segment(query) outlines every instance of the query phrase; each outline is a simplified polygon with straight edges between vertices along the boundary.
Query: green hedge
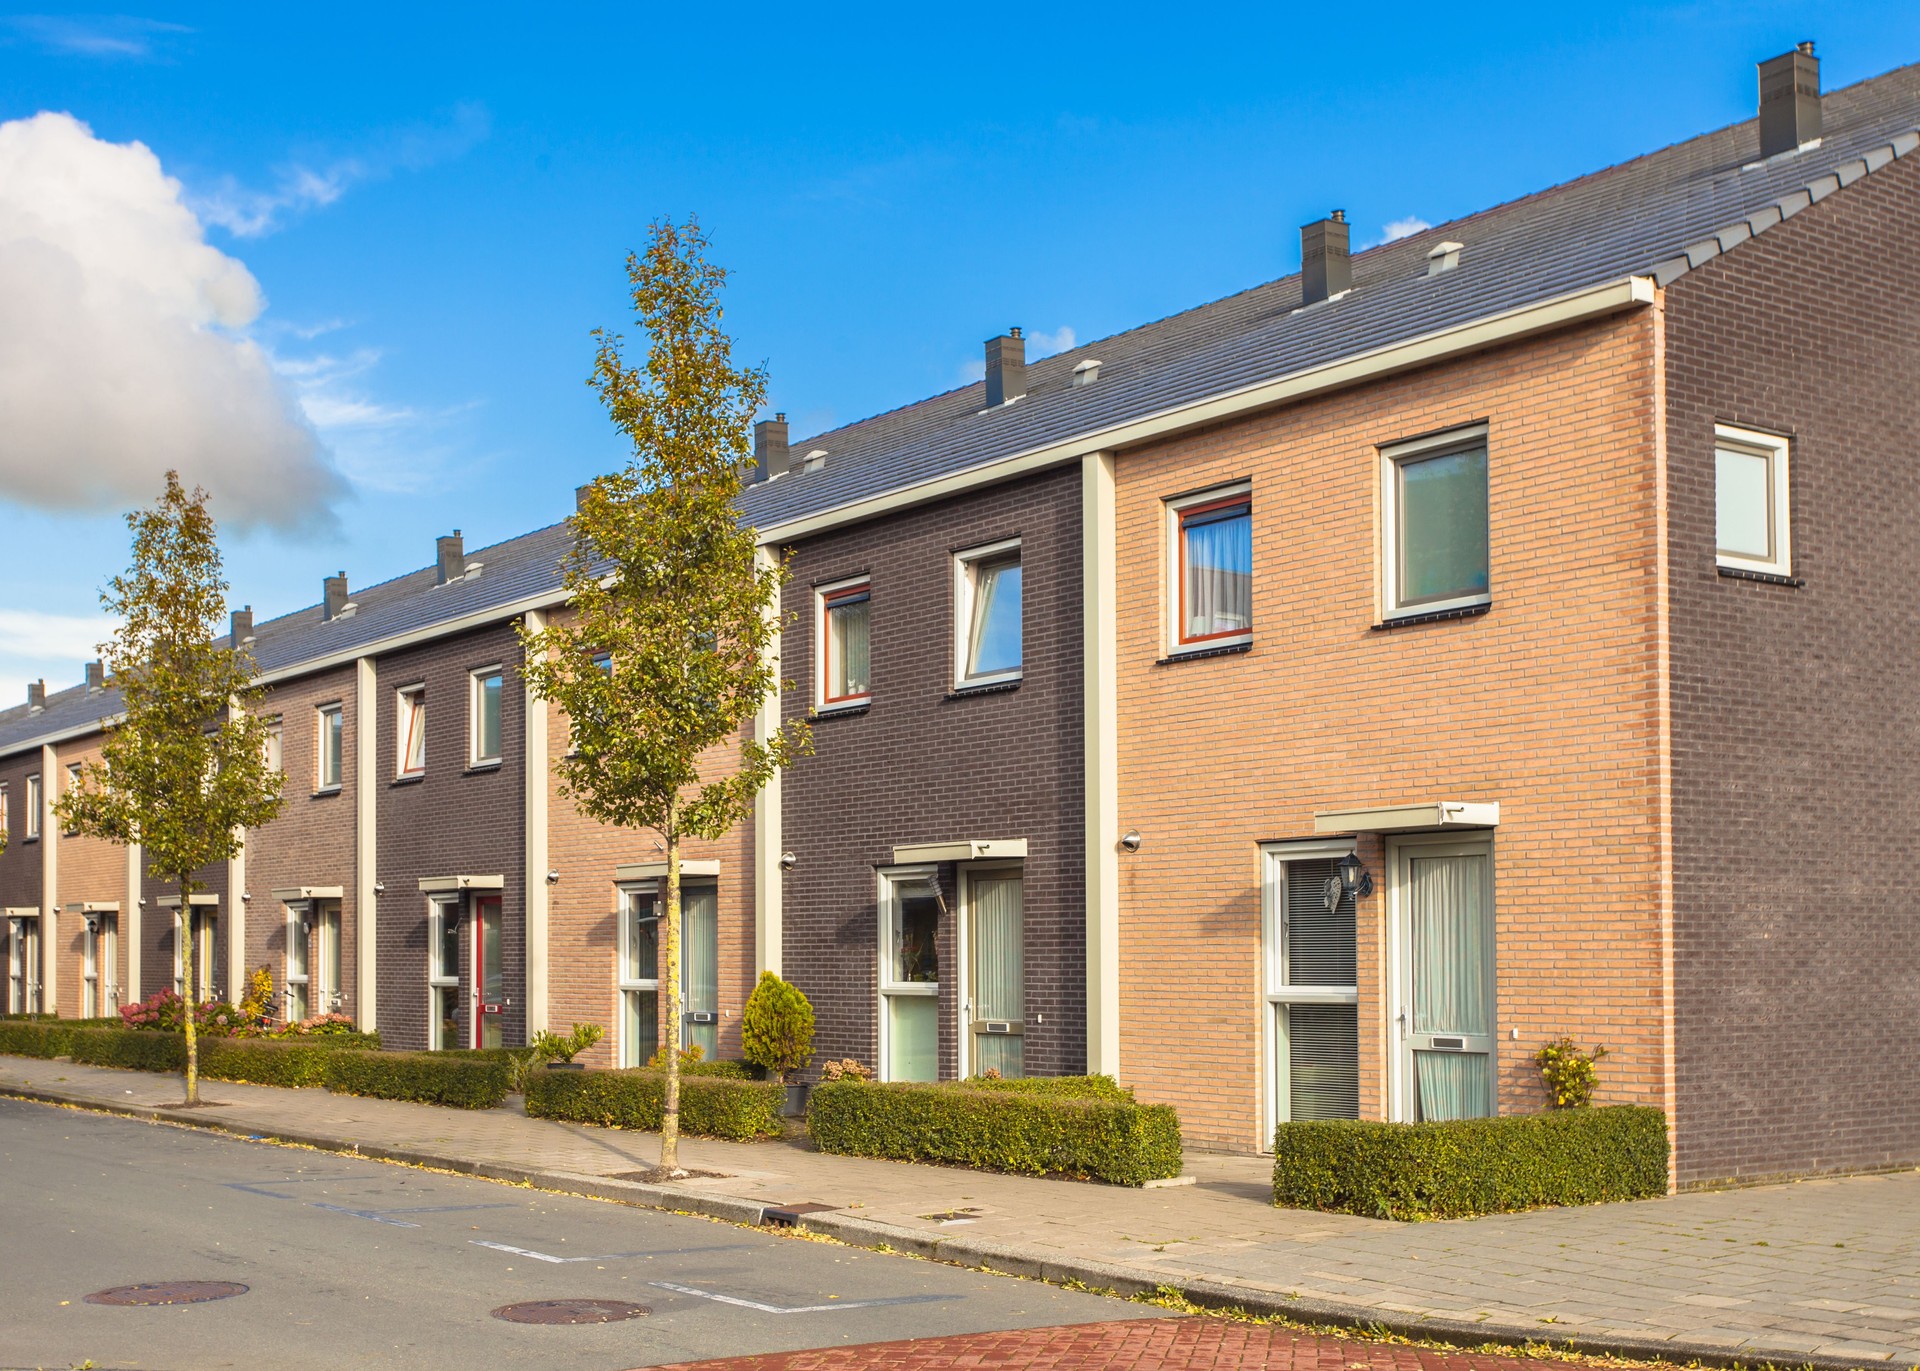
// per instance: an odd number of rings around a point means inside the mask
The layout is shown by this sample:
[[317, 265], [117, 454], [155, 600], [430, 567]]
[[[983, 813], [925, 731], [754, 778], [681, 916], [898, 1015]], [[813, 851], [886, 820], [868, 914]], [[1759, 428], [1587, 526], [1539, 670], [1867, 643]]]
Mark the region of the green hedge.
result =
[[1396, 1219], [1444, 1219], [1541, 1207], [1644, 1198], [1666, 1194], [1668, 1141], [1665, 1115], [1650, 1106], [1616, 1106], [1445, 1122], [1404, 1124], [1363, 1121], [1305, 1122], [1279, 1124], [1275, 1142], [1274, 1197], [1276, 1205]]
[[199, 1040], [199, 1071], [204, 1078], [292, 1088], [317, 1087], [326, 1085], [326, 1063], [335, 1053], [371, 1050], [357, 1035], [353, 1039], [342, 1036], [326, 1039], [314, 1038], [287, 1040], [216, 1038]]
[[0, 1021], [0, 1053], [27, 1057], [50, 1058], [67, 1055], [73, 1030], [70, 1024], [34, 1017], [19, 1016]]
[[508, 1096], [511, 1080], [511, 1063], [479, 1056], [460, 1057], [435, 1052], [337, 1051], [329, 1053], [324, 1061], [325, 1086], [338, 1093], [436, 1104], [459, 1108], [482, 1109], [497, 1107]]
[[[666, 1076], [647, 1069], [534, 1071], [524, 1084], [528, 1116], [654, 1131], [661, 1126]], [[785, 1087], [778, 1082], [758, 1081], [708, 1073], [687, 1073], [681, 1080], [680, 1129], [687, 1134], [742, 1140], [780, 1135]]]
[[[71, 1033], [69, 1055], [75, 1063], [114, 1068], [158, 1072], [184, 1072], [186, 1060], [185, 1038], [179, 1034], [120, 1028], [76, 1029]], [[201, 1037], [200, 1044], [204, 1064], [206, 1044], [217, 1040]]]
[[[1131, 1185], [1178, 1176], [1183, 1161], [1178, 1117], [1169, 1106], [1139, 1104], [1126, 1092], [1073, 1095], [1074, 1086], [1046, 1087], [996, 1083], [882, 1084], [841, 1081], [815, 1084], [810, 1096], [807, 1128], [816, 1145], [826, 1152], [963, 1165], [980, 1169], [1030, 1174], [1061, 1174]], [[1085, 1083], [1092, 1078], [1079, 1078], [1079, 1091], [1100, 1090]]]
[[970, 1077], [959, 1083], [967, 1088], [1041, 1095], [1058, 1098], [1082, 1098], [1132, 1100], [1134, 1096], [1131, 1088], [1120, 1086], [1110, 1075], [998, 1078]]

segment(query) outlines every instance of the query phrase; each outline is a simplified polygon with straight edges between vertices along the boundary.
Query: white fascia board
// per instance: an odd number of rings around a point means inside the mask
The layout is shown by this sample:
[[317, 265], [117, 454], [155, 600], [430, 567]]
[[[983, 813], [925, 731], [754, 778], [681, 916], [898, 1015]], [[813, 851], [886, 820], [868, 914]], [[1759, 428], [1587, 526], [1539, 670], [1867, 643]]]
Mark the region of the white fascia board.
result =
[[1631, 276], [1385, 346], [1035, 449], [757, 531], [763, 546], [791, 542], [842, 525], [943, 498], [970, 488], [997, 483], [1097, 452], [1116, 450], [1168, 437], [1181, 431], [1379, 378], [1464, 353], [1652, 303], [1655, 287], [1650, 277]]
[[1027, 855], [1027, 839], [981, 840], [975, 839], [940, 843], [896, 845], [892, 849], [893, 865], [898, 866], [933, 863], [999, 859], [1024, 859]]
[[1316, 834], [1382, 833], [1494, 828], [1499, 824], [1499, 803], [1472, 803], [1443, 800], [1405, 805], [1349, 809], [1317, 812], [1314, 819]]
[[423, 893], [445, 893], [466, 890], [501, 890], [504, 886], [504, 877], [498, 874], [482, 875], [457, 875], [421, 878], [419, 882], [419, 890]]
[[[616, 882], [630, 882], [646, 880], [665, 880], [668, 874], [668, 864], [663, 860], [649, 862], [618, 865], [615, 870]], [[713, 859], [686, 859], [680, 863], [682, 877], [718, 877], [720, 873], [720, 861]]]
[[268, 686], [309, 675], [364, 658], [374, 658], [413, 646], [519, 617], [531, 610], [543, 609], [565, 603], [569, 596], [563, 588], [554, 588], [541, 593], [381, 639], [364, 643], [320, 657], [303, 660], [261, 675], [255, 679], [255, 685]]

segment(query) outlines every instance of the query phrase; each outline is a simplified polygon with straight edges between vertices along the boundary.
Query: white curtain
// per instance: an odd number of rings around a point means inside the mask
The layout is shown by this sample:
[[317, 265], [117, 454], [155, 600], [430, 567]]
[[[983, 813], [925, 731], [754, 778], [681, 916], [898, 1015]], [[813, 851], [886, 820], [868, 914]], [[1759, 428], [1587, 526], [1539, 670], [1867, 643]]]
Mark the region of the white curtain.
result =
[[832, 634], [828, 695], [836, 700], [868, 692], [870, 676], [870, 601], [863, 600], [830, 610]]
[[[978, 877], [971, 881], [973, 1020], [1020, 1023], [1024, 1017], [1022, 878], [1018, 875]], [[978, 1053], [973, 1070], [997, 1069], [1003, 1077], [1022, 1075], [1022, 1039], [1018, 1033], [1000, 1034], [979, 1033], [972, 1036]]]
[[1186, 638], [1248, 630], [1251, 626], [1251, 515], [1241, 515], [1225, 519], [1197, 522], [1185, 527]]
[[1489, 1058], [1481, 1053], [1416, 1052], [1414, 1056], [1420, 1120], [1432, 1121], [1485, 1117], [1491, 1114], [1492, 1086]]
[[[718, 1013], [717, 891], [710, 885], [682, 889], [682, 941], [684, 1010]], [[718, 1023], [686, 1025], [686, 1039], [689, 1044], [699, 1044], [707, 1061], [716, 1059], [718, 1051]]]
[[1490, 1033], [1489, 974], [1490, 934], [1485, 855], [1414, 858], [1411, 862], [1415, 1033], [1470, 1034]]

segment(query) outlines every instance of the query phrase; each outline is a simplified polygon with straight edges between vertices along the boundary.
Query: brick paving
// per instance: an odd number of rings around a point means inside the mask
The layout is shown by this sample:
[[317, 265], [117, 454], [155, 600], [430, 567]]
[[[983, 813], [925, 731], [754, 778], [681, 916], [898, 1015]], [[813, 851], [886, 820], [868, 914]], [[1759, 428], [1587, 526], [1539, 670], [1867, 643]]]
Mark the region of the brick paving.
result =
[[[756, 1213], [759, 1203], [830, 1205], [806, 1223], [847, 1241], [1124, 1291], [1172, 1283], [1208, 1300], [1239, 1300], [1325, 1322], [1370, 1320], [1455, 1341], [1479, 1336], [1563, 1340], [1663, 1357], [1743, 1356], [1863, 1365], [1920, 1365], [1920, 1172], [1864, 1176], [1452, 1222], [1401, 1224], [1273, 1208], [1263, 1159], [1190, 1153], [1191, 1186], [1143, 1190], [827, 1156], [792, 1142], [734, 1144], [695, 1139], [683, 1143], [684, 1164], [727, 1174], [683, 1186], [672, 1206]], [[204, 1121], [244, 1132], [305, 1138], [331, 1146], [394, 1149], [464, 1167], [524, 1168], [552, 1188], [612, 1194], [623, 1184], [603, 1178], [644, 1169], [658, 1160], [655, 1136], [529, 1119], [513, 1107], [477, 1112], [207, 1081]], [[34, 1090], [72, 1101], [139, 1110], [178, 1104], [177, 1079], [0, 1056], [0, 1090]]]

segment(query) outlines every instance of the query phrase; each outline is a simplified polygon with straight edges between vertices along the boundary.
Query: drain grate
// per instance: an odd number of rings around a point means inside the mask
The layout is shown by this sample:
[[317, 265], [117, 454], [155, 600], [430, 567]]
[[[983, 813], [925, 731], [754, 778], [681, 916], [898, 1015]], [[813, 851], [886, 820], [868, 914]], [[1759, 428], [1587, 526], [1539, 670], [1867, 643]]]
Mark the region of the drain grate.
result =
[[839, 1207], [811, 1201], [778, 1206], [769, 1205], [763, 1209], [763, 1223], [773, 1226], [796, 1226], [801, 1217], [810, 1214], [831, 1211]]
[[588, 1299], [560, 1299], [514, 1303], [492, 1310], [492, 1317], [515, 1323], [549, 1325], [577, 1325], [607, 1323], [643, 1317], [652, 1312], [648, 1307], [623, 1301]]
[[96, 1305], [145, 1307], [190, 1304], [224, 1299], [247, 1293], [249, 1286], [228, 1282], [175, 1281], [132, 1285], [111, 1288], [86, 1295], [83, 1302]]

